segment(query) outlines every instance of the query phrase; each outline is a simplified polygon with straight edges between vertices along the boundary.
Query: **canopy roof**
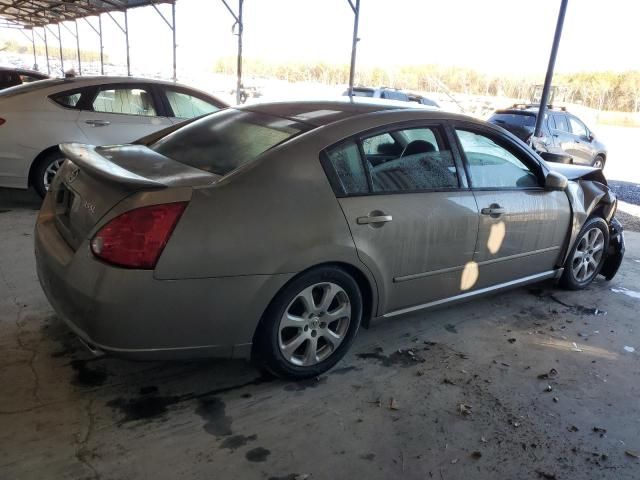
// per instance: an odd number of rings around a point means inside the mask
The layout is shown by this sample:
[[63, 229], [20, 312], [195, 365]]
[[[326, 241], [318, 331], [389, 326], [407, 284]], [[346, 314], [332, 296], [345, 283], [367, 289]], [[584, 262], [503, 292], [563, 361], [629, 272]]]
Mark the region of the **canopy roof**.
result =
[[23, 28], [41, 27], [47, 25], [115, 11], [123, 11], [131, 8], [155, 5], [162, 3], [174, 3], [174, 0], [0, 0], [0, 26]]

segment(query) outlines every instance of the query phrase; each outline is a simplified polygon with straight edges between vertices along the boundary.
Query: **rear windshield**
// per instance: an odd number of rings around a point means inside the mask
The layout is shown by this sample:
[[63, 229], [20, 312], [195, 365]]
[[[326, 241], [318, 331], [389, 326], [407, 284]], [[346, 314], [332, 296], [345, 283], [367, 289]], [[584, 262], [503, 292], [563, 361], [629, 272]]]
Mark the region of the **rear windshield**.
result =
[[370, 89], [358, 89], [354, 88], [353, 91], [353, 96], [362, 97], [373, 97], [374, 95], [374, 91]]
[[224, 175], [253, 160], [269, 149], [311, 128], [310, 126], [289, 119], [248, 111], [229, 108], [212, 114], [195, 121], [171, 133], [152, 144], [150, 148], [167, 157], [187, 165], [218, 175]]
[[11, 97], [17, 95], [31, 92], [66, 83], [69, 80], [61, 79], [49, 79], [45, 80], [42, 80], [26, 83], [16, 86], [8, 88], [4, 90], [0, 91], [0, 97]]
[[489, 120], [498, 124], [505, 124], [517, 126], [528, 127], [534, 127], [535, 125], [536, 118], [534, 115], [522, 113], [495, 113]]

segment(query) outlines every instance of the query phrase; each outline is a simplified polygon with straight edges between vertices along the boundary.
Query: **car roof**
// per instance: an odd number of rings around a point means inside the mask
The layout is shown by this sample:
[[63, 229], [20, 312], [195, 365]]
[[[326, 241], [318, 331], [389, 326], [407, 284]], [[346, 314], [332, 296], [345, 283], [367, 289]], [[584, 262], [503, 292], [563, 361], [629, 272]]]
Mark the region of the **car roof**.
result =
[[440, 115], [443, 113], [437, 109], [411, 102], [383, 100], [364, 97], [340, 97], [335, 100], [299, 101], [260, 103], [235, 107], [240, 109], [286, 118], [316, 126], [327, 125], [348, 118], [376, 112], [406, 110], [415, 110], [423, 112], [433, 112]]

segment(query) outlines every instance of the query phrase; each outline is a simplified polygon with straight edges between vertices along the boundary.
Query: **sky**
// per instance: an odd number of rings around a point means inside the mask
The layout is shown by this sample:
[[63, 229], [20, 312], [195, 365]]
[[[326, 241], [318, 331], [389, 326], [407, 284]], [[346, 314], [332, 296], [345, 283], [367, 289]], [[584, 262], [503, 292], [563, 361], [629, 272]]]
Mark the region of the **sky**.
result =
[[[358, 65], [390, 68], [396, 65], [425, 64], [451, 65], [474, 68], [485, 72], [515, 75], [545, 73], [560, 0], [362, 0], [358, 52]], [[347, 64], [350, 59], [353, 16], [347, 0], [244, 0], [244, 56], [275, 62], [302, 61], [319, 61]], [[556, 70], [562, 72], [593, 70], [640, 70], [640, 56], [636, 53], [640, 44], [640, 0], [570, 0]], [[220, 0], [177, 0], [178, 69], [210, 70], [216, 59], [236, 55], [236, 38], [231, 31], [233, 19]], [[138, 71], [171, 68], [171, 32], [152, 7], [129, 11], [131, 61]], [[106, 53], [114, 60], [124, 62], [124, 37], [108, 17], [103, 17]], [[83, 47], [98, 50], [97, 36], [81, 21], [80, 31]], [[0, 28], [0, 39], [26, 40], [19, 33]], [[75, 47], [75, 39], [63, 32], [64, 47]], [[170, 19], [170, 7], [165, 5], [160, 8]], [[237, 6], [237, 0], [229, 0], [230, 5]]]

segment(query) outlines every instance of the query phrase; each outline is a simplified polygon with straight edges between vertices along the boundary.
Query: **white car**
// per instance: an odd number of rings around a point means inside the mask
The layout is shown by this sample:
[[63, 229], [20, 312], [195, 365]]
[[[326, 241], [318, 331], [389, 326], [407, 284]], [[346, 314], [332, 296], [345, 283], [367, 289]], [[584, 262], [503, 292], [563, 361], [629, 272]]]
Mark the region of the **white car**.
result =
[[0, 187], [19, 188], [25, 189], [32, 185], [43, 197], [64, 158], [57, 146], [61, 143], [75, 142], [96, 145], [131, 143], [140, 138], [190, 118], [213, 112], [226, 107], [225, 103], [203, 92], [173, 83], [154, 80], [125, 77], [81, 77], [45, 80], [6, 89], [0, 92]]

